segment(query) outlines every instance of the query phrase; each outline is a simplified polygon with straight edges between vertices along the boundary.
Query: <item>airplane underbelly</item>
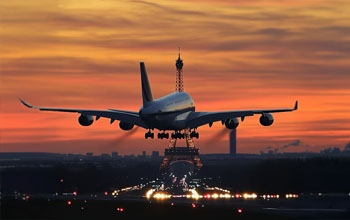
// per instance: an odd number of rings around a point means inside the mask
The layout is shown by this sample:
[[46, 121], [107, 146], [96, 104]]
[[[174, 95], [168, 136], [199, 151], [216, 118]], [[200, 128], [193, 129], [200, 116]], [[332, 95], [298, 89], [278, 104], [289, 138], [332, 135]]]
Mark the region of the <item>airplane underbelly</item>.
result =
[[186, 128], [186, 117], [178, 117], [180, 116], [187, 113], [177, 114], [179, 113], [173, 113], [175, 114], [155, 115], [149, 118], [148, 119], [146, 123], [151, 127], [154, 128], [161, 130], [182, 130]]

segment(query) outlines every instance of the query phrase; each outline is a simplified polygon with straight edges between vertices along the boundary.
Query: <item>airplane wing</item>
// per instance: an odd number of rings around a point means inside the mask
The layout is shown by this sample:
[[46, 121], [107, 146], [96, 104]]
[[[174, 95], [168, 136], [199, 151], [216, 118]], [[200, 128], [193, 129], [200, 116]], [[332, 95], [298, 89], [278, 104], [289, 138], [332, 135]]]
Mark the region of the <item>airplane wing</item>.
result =
[[37, 109], [41, 111], [50, 111], [67, 112], [84, 114], [85, 115], [96, 116], [96, 120], [97, 120], [101, 117], [107, 118], [111, 119], [111, 124], [115, 120], [117, 120], [125, 122], [136, 125], [137, 126], [142, 127], [147, 129], [147, 127], [143, 121], [142, 121], [137, 112], [121, 110], [112, 109], [104, 110], [97, 110], [77, 109], [73, 109], [55, 108], [39, 107], [33, 106], [18, 98], [20, 102], [28, 108]]
[[296, 101], [294, 108], [288, 109], [277, 109], [255, 110], [248, 110], [232, 111], [210, 112], [191, 112], [191, 113], [188, 118], [187, 125], [190, 128], [196, 128], [203, 125], [208, 124], [210, 125], [214, 122], [218, 121], [222, 121], [223, 124], [225, 120], [226, 120], [230, 118], [236, 118], [240, 117], [243, 121], [246, 116], [252, 116], [256, 114], [284, 112], [294, 111], [298, 109], [298, 101]]

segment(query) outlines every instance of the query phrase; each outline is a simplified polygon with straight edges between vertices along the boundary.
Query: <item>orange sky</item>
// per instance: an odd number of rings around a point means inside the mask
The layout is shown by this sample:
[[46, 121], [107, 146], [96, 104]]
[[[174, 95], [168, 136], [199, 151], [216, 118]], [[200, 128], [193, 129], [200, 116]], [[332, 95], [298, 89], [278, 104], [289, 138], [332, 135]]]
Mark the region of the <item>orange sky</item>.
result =
[[[127, 132], [119, 130], [118, 123], [110, 125], [108, 119], [102, 119], [88, 127], [82, 127], [77, 123], [78, 114], [41, 112], [26, 109], [15, 98], [20, 97], [32, 104], [41, 106], [101, 109], [114, 108], [138, 111], [141, 104], [139, 62], [144, 61], [147, 67], [154, 97], [159, 97], [174, 91], [175, 75], [174, 61], [177, 57], [177, 47], [181, 47], [184, 64], [184, 78], [185, 90], [191, 94], [198, 111], [209, 111], [292, 107], [295, 100], [299, 100], [300, 108], [297, 112], [274, 114], [275, 122], [271, 127], [263, 127], [258, 123], [259, 116], [250, 117], [240, 124], [238, 131], [238, 152], [256, 153], [269, 147], [277, 148], [300, 139], [300, 145], [284, 149], [283, 151], [316, 151], [331, 146], [343, 147], [350, 138], [350, 2], [346, 0], [253, 0], [219, 1], [215, 0], [193, 1], [132, 1], [92, 0], [78, 1], [56, 0], [47, 1], [35, 0], [0, 1], [0, 113], [0, 151], [40, 151], [65, 153], [106, 152], [117, 151], [123, 154], [136, 154], [142, 151], [163, 150], [167, 144], [166, 140], [144, 140], [144, 129], [139, 129], [129, 138], [122, 138]], [[228, 153], [228, 135], [219, 136], [223, 128], [219, 122], [211, 128], [204, 126], [199, 129], [201, 139], [194, 141], [203, 153]]]

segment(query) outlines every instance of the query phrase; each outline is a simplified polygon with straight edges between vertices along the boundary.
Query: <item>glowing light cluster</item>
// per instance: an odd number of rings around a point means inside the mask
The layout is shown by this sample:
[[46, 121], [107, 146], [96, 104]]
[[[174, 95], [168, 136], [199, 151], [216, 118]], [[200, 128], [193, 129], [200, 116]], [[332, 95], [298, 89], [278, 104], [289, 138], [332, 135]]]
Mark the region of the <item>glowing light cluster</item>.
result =
[[230, 191], [228, 190], [217, 187], [209, 187], [205, 188], [205, 190], [212, 191], [217, 190], [215, 191], [220, 191], [226, 193], [230, 193]]
[[120, 190], [115, 190], [110, 194], [113, 194], [111, 195], [115, 197], [118, 196], [119, 192], [119, 191]]
[[152, 195], [155, 190], [153, 189], [151, 189], [147, 191], [146, 196], [147, 199], [151, 198]]
[[267, 198], [267, 200], [270, 199], [279, 199], [280, 196], [277, 194], [271, 194], [273, 195], [268, 194], [266, 195], [259, 196], [262, 198], [266, 200]]
[[257, 198], [257, 194], [253, 193], [252, 194], [244, 193], [243, 196], [244, 199], [256, 199]]
[[297, 198], [300, 196], [297, 194], [286, 194], [285, 197], [286, 198], [288, 199], [293, 198]]
[[237, 194], [237, 193], [233, 196], [232, 197], [238, 198], [242, 198], [242, 195], [241, 194]]
[[163, 193], [155, 193], [153, 196], [153, 198], [158, 199], [167, 199], [171, 198], [171, 195], [170, 195]]
[[194, 189], [190, 189], [189, 191], [193, 194], [187, 196], [190, 196], [188, 198], [196, 199], [203, 198], [203, 196], [198, 194], [196, 190]]

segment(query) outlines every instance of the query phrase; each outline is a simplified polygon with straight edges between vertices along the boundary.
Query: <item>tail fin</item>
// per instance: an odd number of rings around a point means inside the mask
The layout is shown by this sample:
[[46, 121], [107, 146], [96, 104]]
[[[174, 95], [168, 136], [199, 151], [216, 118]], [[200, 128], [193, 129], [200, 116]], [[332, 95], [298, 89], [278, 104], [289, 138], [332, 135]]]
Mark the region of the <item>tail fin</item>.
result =
[[154, 100], [153, 97], [147, 73], [144, 62], [140, 62], [141, 80], [142, 88], [142, 92], [143, 104], [145, 107], [148, 103], [153, 101]]

